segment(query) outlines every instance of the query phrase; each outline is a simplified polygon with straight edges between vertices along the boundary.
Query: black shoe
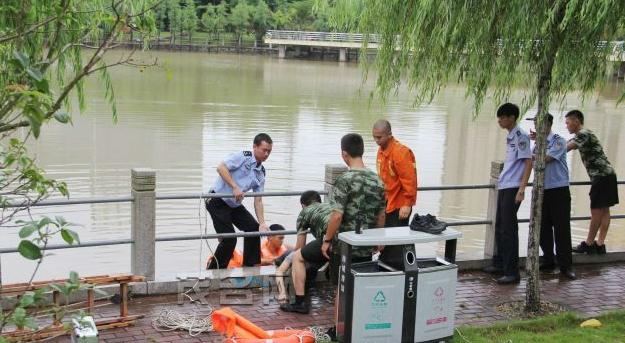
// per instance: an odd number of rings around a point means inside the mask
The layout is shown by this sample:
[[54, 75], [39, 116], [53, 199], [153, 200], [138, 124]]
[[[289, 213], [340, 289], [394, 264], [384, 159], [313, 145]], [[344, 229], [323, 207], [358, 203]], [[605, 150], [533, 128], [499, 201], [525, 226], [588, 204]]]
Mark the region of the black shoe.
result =
[[572, 249], [572, 252], [577, 253], [595, 254], [596, 253], [596, 249], [595, 244], [588, 245], [584, 240], [580, 244]]
[[553, 272], [554, 268], [555, 270], [555, 265], [553, 262], [549, 263], [550, 262], [539, 263], [539, 270], [543, 272]]
[[509, 276], [504, 276], [497, 279], [496, 281], [497, 283], [502, 285], [509, 284], [515, 284], [520, 282], [520, 276], [516, 275], [507, 275]]
[[447, 223], [437, 220], [435, 216], [428, 214], [421, 216], [416, 212], [412, 220], [409, 225], [411, 230], [415, 231], [419, 231], [431, 234], [439, 234], [446, 229]]
[[595, 249], [596, 254], [603, 255], [604, 255], [607, 253], [605, 244], [599, 246], [595, 240], [591, 246], [592, 247]]
[[309, 306], [304, 302], [305, 303], [296, 304], [298, 303], [291, 304], [289, 303], [285, 304], [281, 304], [280, 307], [281, 310], [287, 312], [294, 312], [303, 314], [307, 314], [311, 311], [310, 310]]
[[503, 274], [503, 269], [500, 267], [494, 265], [490, 265], [485, 267], [482, 269], [483, 272], [491, 274]]
[[333, 326], [326, 331], [326, 335], [328, 335], [331, 341], [336, 341], [337, 339], [336, 328], [337, 327]]
[[565, 269], [561, 268], [560, 273], [560, 274], [564, 276], [570, 280], [575, 280], [577, 277], [575, 273], [571, 268], [567, 268]]

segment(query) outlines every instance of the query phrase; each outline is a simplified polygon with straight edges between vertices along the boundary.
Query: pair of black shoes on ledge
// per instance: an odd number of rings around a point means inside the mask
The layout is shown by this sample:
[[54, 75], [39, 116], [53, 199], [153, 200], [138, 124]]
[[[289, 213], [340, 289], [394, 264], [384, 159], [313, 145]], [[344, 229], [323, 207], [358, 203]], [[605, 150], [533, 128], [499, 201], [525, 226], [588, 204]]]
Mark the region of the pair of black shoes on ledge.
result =
[[581, 243], [572, 249], [572, 252], [577, 253], [585, 253], [589, 255], [597, 254], [599, 255], [603, 255], [607, 253], [605, 244], [601, 245], [598, 245], [596, 241], [589, 245], [584, 241], [581, 242]]
[[410, 224], [410, 229], [414, 231], [419, 231], [432, 234], [439, 234], [443, 232], [447, 226], [447, 222], [439, 221], [435, 216], [428, 214], [420, 216], [418, 213], [415, 213]]

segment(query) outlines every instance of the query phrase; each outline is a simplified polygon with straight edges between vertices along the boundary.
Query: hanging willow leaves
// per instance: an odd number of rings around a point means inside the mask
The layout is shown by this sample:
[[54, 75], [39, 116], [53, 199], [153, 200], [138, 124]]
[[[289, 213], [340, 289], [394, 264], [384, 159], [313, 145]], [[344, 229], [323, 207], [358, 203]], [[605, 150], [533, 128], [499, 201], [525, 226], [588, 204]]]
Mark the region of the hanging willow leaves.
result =
[[474, 101], [473, 114], [477, 115], [486, 96], [491, 94], [495, 103], [506, 101], [513, 90], [523, 93], [522, 107], [529, 108], [537, 104], [537, 150], [528, 247], [526, 309], [536, 312], [540, 306], [538, 267], [538, 237], [541, 214], [546, 133], [545, 116], [552, 102], [562, 102], [566, 94], [578, 90], [583, 99], [605, 83], [606, 75], [621, 63], [613, 60], [623, 56], [622, 40], [625, 32], [625, 1], [619, 0], [529, 0], [317, 0], [316, 7], [322, 10], [331, 7], [336, 8], [331, 21], [334, 27], [348, 26], [352, 31], [363, 33], [368, 41], [375, 39], [381, 42], [374, 62], [369, 62], [363, 49], [361, 59], [366, 75], [372, 69], [377, 73], [375, 94], [384, 99], [401, 85], [406, 85], [415, 97], [415, 104], [430, 102], [443, 87], [452, 82], [463, 82], [467, 93]]

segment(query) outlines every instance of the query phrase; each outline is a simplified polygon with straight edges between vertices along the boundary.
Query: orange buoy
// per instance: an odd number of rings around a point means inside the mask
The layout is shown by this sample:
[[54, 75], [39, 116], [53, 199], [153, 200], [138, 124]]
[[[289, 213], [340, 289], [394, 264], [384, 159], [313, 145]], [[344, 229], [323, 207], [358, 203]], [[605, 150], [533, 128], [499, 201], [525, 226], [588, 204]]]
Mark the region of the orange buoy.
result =
[[231, 309], [227, 307], [214, 311], [211, 316], [214, 330], [223, 334], [227, 337], [224, 343], [315, 343], [315, 338], [313, 333], [307, 330], [279, 330], [265, 331]]
[[231, 337], [225, 339], [224, 343], [315, 343], [315, 338], [313, 333], [307, 330], [278, 330], [274, 331], [267, 331], [272, 336], [269, 338], [253, 338]]

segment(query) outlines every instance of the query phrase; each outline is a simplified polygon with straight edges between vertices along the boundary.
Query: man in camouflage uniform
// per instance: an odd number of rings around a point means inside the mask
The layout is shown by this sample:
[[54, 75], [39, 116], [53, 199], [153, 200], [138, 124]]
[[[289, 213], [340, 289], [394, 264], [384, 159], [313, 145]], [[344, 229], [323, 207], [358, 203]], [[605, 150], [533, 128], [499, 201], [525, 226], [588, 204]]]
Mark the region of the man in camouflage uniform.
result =
[[[323, 256], [329, 259], [332, 253], [331, 266], [331, 277], [336, 283], [338, 275], [339, 250], [336, 236], [337, 232], [355, 231], [357, 226], [361, 225], [363, 229], [383, 227], [385, 218], [385, 209], [384, 186], [375, 172], [366, 168], [362, 159], [364, 145], [362, 137], [357, 134], [346, 134], [341, 141], [342, 158], [350, 169], [335, 180], [330, 202], [332, 211], [321, 249]], [[372, 249], [365, 247], [363, 248], [354, 248], [352, 257], [357, 261], [370, 260]]]
[[[565, 115], [566, 126], [569, 132], [576, 136], [567, 143], [567, 151], [578, 149], [583, 163], [591, 180], [590, 199], [591, 217], [587, 239], [572, 250], [577, 253], [598, 254], [606, 254], [606, 248], [604, 243], [610, 223], [610, 207], [619, 203], [616, 176], [614, 169], [609, 162], [595, 134], [591, 131], [583, 127], [584, 117], [580, 110], [572, 110]], [[599, 233], [596, 241], [597, 232]]]
[[[303, 208], [298, 217], [296, 226], [298, 233], [297, 243], [292, 258], [291, 274], [296, 296], [295, 303], [291, 304], [287, 303], [280, 306], [281, 310], [288, 312], [308, 313], [310, 309], [309, 305], [305, 300], [305, 287], [307, 276], [307, 265], [316, 270], [324, 264], [327, 260], [321, 253], [321, 247], [324, 235], [326, 231], [329, 218], [332, 211], [330, 204], [326, 203], [321, 203], [321, 198], [318, 192], [312, 190], [304, 192], [300, 198], [300, 202]], [[315, 240], [306, 245], [306, 239], [309, 228]], [[282, 264], [279, 269], [285, 271], [286, 265]]]
[[[385, 220], [385, 210], [384, 185], [375, 172], [366, 168], [362, 159], [364, 145], [362, 137], [358, 134], [351, 133], [341, 137], [341, 155], [349, 170], [336, 179], [332, 192], [330, 203], [332, 210], [321, 250], [324, 257], [330, 259], [331, 281], [338, 285], [340, 261], [340, 253], [337, 238], [337, 232], [355, 231], [359, 225], [364, 229], [379, 228], [384, 226]], [[352, 251], [352, 263], [370, 261], [372, 249], [367, 247], [354, 247]], [[333, 341], [336, 336], [336, 328], [332, 327], [327, 333]]]

